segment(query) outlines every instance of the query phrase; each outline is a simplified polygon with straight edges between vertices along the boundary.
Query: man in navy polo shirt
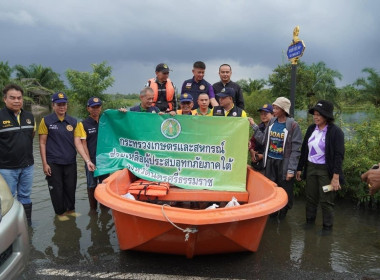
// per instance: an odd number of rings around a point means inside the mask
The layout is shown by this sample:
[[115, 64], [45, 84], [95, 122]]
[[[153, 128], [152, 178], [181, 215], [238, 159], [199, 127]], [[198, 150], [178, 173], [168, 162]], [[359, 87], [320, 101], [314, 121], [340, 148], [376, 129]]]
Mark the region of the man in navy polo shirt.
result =
[[82, 145], [75, 147], [74, 139], [74, 135], [79, 135], [79, 131], [77, 127], [77, 120], [66, 114], [67, 110], [67, 96], [62, 92], [57, 92], [51, 97], [53, 113], [42, 118], [38, 131], [40, 143], [40, 152], [43, 166], [43, 170], [46, 177], [51, 198], [55, 213], [58, 215], [58, 219], [62, 221], [69, 220], [66, 215], [77, 216], [75, 212], [75, 196], [77, 180], [76, 147], [82, 158], [85, 159], [88, 169], [93, 171], [95, 166], [87, 156]]
[[5, 106], [0, 112], [0, 173], [8, 185], [13, 195], [24, 207], [29, 227], [31, 224], [32, 203], [30, 197], [32, 188], [34, 167], [33, 146], [33, 140], [36, 128], [34, 116], [29, 112], [23, 110], [23, 90], [19, 85], [10, 84], [3, 89], [3, 98]]
[[[98, 133], [99, 121], [100, 116], [102, 107], [102, 101], [97, 97], [91, 97], [87, 103], [87, 111], [89, 112], [89, 116], [84, 120], [78, 124], [78, 128], [80, 132], [80, 136], [75, 135], [75, 146], [82, 145], [86, 154], [86, 158], [83, 159], [89, 158], [92, 163], [96, 164], [96, 153]], [[97, 201], [94, 196], [95, 189], [99, 183], [101, 183], [108, 175], [103, 175], [98, 177], [94, 177], [94, 172], [88, 168], [86, 162], [85, 167], [87, 182], [87, 190], [90, 207], [91, 210], [97, 210]]]
[[[214, 107], [219, 105], [215, 98], [215, 94], [212, 85], [202, 78], [204, 78], [206, 66], [204, 62], [200, 61], [196, 61], [193, 65], [193, 69], [192, 71], [193, 75], [192, 79], [185, 80], [182, 86], [181, 94], [187, 93], [192, 96], [194, 100], [198, 100], [199, 94], [203, 93], [207, 93], [209, 96], [211, 105]], [[199, 107], [198, 103], [195, 103], [193, 109], [197, 109]]]

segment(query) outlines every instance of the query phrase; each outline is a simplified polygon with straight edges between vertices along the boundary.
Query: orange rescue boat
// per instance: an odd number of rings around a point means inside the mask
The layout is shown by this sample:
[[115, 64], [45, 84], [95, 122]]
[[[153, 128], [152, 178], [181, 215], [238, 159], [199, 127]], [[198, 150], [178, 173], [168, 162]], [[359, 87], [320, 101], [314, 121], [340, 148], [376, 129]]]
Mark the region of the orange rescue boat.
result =
[[[129, 185], [137, 179], [128, 169], [118, 170], [96, 187], [95, 196], [98, 201], [112, 209], [113, 218], [121, 250], [132, 250], [161, 253], [184, 255], [191, 259], [194, 255], [214, 254], [247, 251], [257, 251], [269, 214], [279, 210], [287, 204], [287, 193], [281, 188], [261, 174], [247, 167], [247, 192], [237, 192], [181, 189], [171, 187], [168, 194], [159, 198], [162, 205], [145, 201], [132, 200], [123, 196], [128, 192]], [[176, 202], [229, 202], [234, 195], [241, 205], [233, 207], [197, 210], [168, 206]], [[139, 199], [149, 199], [143, 196]]]

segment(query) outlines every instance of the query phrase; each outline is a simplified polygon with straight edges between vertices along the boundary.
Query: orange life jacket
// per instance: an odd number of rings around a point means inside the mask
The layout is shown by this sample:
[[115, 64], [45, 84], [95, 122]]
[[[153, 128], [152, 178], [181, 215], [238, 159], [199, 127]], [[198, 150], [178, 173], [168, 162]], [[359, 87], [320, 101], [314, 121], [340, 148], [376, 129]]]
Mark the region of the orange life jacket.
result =
[[[168, 103], [169, 109], [172, 110], [173, 110], [173, 100], [175, 92], [175, 90], [172, 83], [170, 79], [167, 79], [166, 84], [166, 100]], [[153, 89], [154, 93], [153, 105], [154, 107], [156, 103], [158, 98], [158, 85], [156, 81], [156, 78], [153, 78], [148, 80], [149, 82], [149, 86]]]
[[[176, 112], [177, 115], [182, 115], [182, 109], [178, 109]], [[192, 110], [191, 113], [191, 115], [197, 115], [196, 110]]]
[[155, 182], [149, 181], [142, 179], [140, 179], [130, 184], [128, 191], [129, 193], [137, 195], [137, 199], [139, 199], [141, 195], [146, 196], [153, 196], [157, 197], [167, 195], [169, 191], [170, 185], [169, 183], [165, 182]]

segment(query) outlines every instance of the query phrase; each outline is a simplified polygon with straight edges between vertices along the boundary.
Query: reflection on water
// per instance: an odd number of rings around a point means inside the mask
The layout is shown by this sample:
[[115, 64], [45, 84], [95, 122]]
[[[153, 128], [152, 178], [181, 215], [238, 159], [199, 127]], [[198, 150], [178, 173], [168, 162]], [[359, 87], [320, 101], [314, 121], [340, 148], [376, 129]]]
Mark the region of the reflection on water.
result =
[[[322, 274], [327, 279], [335, 278], [333, 273], [349, 272], [353, 275], [380, 277], [380, 214], [373, 211], [355, 209], [352, 204], [338, 201], [335, 212], [335, 222], [333, 234], [329, 236], [321, 236], [320, 231], [322, 222], [320, 212], [315, 227], [304, 229], [305, 212], [303, 199], [296, 199], [294, 206], [289, 212], [287, 218], [279, 223], [275, 220], [269, 218], [258, 252], [251, 254], [247, 253], [217, 256], [209, 258], [197, 257], [190, 262], [184, 258], [129, 252], [121, 252], [118, 246], [117, 238], [110, 210], [101, 208], [95, 213], [89, 213], [89, 206], [87, 196], [83, 162], [78, 156], [78, 183], [76, 197], [76, 211], [82, 215], [78, 217], [72, 217], [67, 221], [58, 221], [55, 216], [41, 165], [37, 136], [34, 144], [35, 164], [35, 174], [32, 194], [33, 208], [31, 235], [31, 258], [29, 268], [24, 274], [23, 279], [36, 279], [35, 271], [47, 267], [54, 267], [58, 265], [83, 265], [84, 269], [91, 265], [100, 270], [108, 270], [107, 265], [113, 265], [119, 271], [125, 271], [134, 262], [134, 269], [139, 272], [145, 272], [147, 263], [155, 263], [150, 269], [169, 274], [177, 272], [184, 275], [196, 275], [212, 277], [219, 277], [213, 269], [226, 273], [232, 277], [272, 279], [277, 277], [280, 270], [284, 278], [291, 278], [299, 273], [307, 273], [318, 277]], [[176, 263], [175, 268], [168, 263]]]

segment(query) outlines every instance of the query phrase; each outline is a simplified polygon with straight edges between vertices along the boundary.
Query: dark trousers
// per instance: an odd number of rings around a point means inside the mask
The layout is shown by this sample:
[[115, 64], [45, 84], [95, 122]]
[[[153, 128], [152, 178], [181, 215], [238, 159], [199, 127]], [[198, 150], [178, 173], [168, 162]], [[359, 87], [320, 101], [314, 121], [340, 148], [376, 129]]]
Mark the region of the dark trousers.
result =
[[306, 218], [309, 223], [315, 221], [317, 213], [318, 205], [320, 203], [322, 211], [323, 221], [323, 227], [332, 227], [333, 223], [334, 215], [333, 211], [334, 207], [335, 191], [323, 192], [322, 187], [331, 183], [331, 179], [328, 173], [327, 165], [323, 164], [315, 164], [308, 161], [305, 192], [306, 196]]
[[274, 159], [269, 157], [267, 159], [265, 170], [265, 176], [269, 179], [276, 183], [278, 186], [283, 188], [286, 192], [288, 196], [288, 202], [286, 206], [284, 207], [284, 211], [286, 211], [292, 208], [293, 204], [293, 199], [294, 195], [293, 192], [294, 176], [291, 180], [287, 181], [286, 181], [283, 176], [283, 161], [278, 159]]
[[48, 163], [51, 169], [51, 176], [46, 176], [47, 181], [50, 194], [55, 213], [58, 215], [60, 215], [67, 211], [75, 210], [75, 196], [77, 180], [77, 167], [76, 163], [65, 165], [50, 163]]

